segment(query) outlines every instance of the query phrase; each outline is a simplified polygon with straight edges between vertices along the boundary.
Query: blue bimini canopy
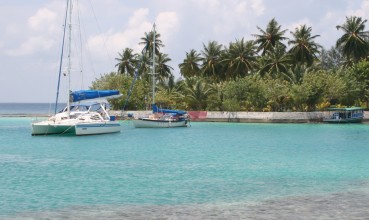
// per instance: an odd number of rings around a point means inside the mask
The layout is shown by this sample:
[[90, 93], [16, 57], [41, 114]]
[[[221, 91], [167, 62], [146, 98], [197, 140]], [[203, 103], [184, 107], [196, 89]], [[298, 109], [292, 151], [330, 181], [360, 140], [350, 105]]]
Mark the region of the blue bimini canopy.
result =
[[76, 102], [80, 101], [96, 99], [103, 98], [112, 98], [117, 97], [120, 95], [118, 90], [81, 90], [79, 91], [75, 91], [70, 93], [70, 101], [72, 102]]
[[186, 111], [178, 110], [162, 109], [158, 108], [157, 105], [153, 104], [152, 107], [153, 113], [169, 113], [179, 115], [183, 115], [187, 113]]

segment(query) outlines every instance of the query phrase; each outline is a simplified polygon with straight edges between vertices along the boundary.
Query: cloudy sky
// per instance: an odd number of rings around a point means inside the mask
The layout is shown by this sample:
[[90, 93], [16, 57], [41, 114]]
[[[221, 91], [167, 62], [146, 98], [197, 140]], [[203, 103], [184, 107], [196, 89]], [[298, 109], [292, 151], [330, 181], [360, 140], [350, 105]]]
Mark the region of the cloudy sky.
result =
[[[244, 38], [248, 40], [254, 39], [251, 34], [258, 34], [257, 25], [263, 29], [273, 17], [285, 29], [292, 31], [302, 23], [312, 27], [313, 35], [321, 35], [316, 41], [327, 49], [333, 46], [338, 38], [342, 33], [336, 30], [336, 26], [344, 23], [345, 17], [354, 15], [369, 19], [369, 0], [209, 0], [79, 0], [75, 0], [74, 12], [78, 7], [80, 26], [76, 20], [72, 22], [74, 29], [81, 29], [81, 34], [72, 35], [73, 45], [82, 45], [81, 47], [73, 46], [76, 54], [82, 54], [82, 59], [73, 58], [72, 65], [72, 89], [87, 89], [91, 82], [102, 74], [115, 71], [115, 59], [122, 50], [127, 47], [131, 48], [138, 52], [143, 48], [138, 45], [145, 32], [150, 31], [154, 22], [165, 46], [162, 51], [168, 54], [172, 60], [170, 64], [174, 69], [175, 76], [179, 77], [178, 64], [182, 62], [186, 53], [192, 49], [201, 51], [204, 43], [213, 40], [225, 45], [234, 40]], [[0, 0], [0, 30], [0, 102], [42, 102], [49, 103], [55, 101], [57, 79], [61, 49], [61, 43], [66, 0]], [[62, 83], [61, 93], [67, 89], [66, 83]], [[83, 63], [83, 75], [81, 71], [80, 63]], [[63, 94], [60, 99], [66, 99]]]

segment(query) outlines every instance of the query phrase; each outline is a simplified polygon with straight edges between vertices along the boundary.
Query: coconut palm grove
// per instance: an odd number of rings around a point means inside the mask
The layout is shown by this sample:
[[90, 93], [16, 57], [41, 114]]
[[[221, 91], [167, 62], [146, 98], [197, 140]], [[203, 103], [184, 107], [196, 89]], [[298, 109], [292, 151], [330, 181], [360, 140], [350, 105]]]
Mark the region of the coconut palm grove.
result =
[[[167, 64], [171, 60], [169, 55], [161, 52], [164, 45], [158, 32], [147, 32], [140, 40], [143, 50], [137, 52], [129, 48], [123, 49], [116, 59], [117, 72], [108, 73], [103, 75], [92, 83], [91, 89], [119, 89], [124, 95], [121, 99], [112, 101], [113, 109], [138, 110], [149, 109], [151, 104], [152, 80], [151, 70], [152, 62], [152, 54], [155, 50], [156, 78], [154, 83], [156, 87], [156, 103], [167, 108], [190, 110], [225, 111], [311, 111], [322, 110], [331, 106], [360, 106], [368, 108], [369, 90], [369, 31], [365, 30], [366, 19], [355, 16], [347, 17], [344, 23], [335, 27], [342, 35], [337, 39], [333, 48], [324, 48], [316, 42], [320, 36], [313, 33], [312, 27], [302, 25], [293, 30], [284, 29], [274, 18], [264, 28], [257, 26], [258, 32], [249, 37], [235, 40], [227, 45], [223, 45], [214, 40], [204, 43], [202, 51], [190, 50], [184, 54], [183, 62], [178, 64], [181, 77], [176, 80], [173, 74], [173, 68]], [[290, 39], [285, 36], [288, 32], [292, 34]], [[153, 42], [155, 33], [155, 49]]]

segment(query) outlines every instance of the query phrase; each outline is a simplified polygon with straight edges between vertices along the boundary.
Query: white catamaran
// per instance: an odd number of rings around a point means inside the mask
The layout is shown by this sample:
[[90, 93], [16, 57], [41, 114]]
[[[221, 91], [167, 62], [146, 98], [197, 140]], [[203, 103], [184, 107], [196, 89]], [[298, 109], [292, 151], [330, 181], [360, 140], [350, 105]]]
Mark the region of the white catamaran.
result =
[[64, 25], [63, 43], [62, 48], [64, 47], [65, 31], [67, 21], [69, 17], [69, 33], [68, 37], [69, 41], [68, 65], [66, 74], [68, 77], [68, 95], [67, 106], [61, 112], [56, 113], [58, 102], [58, 98], [63, 55], [63, 49], [62, 50], [60, 62], [58, 86], [56, 100], [55, 115], [46, 120], [32, 123], [32, 135], [66, 134], [82, 135], [101, 134], [120, 132], [121, 126], [119, 122], [115, 120], [115, 117], [109, 115], [108, 110], [108, 99], [120, 97], [122, 95], [116, 90], [82, 90], [70, 92], [71, 55], [71, 48], [72, 0], [67, 0], [67, 4]]
[[189, 117], [186, 111], [176, 110], [164, 109], [158, 108], [155, 102], [155, 82], [156, 84], [155, 77], [155, 42], [156, 34], [155, 25], [154, 23], [152, 34], [153, 32], [153, 45], [152, 50], [153, 48], [152, 57], [152, 107], [153, 113], [147, 116], [141, 116], [133, 118], [133, 123], [134, 127], [139, 128], [160, 128], [181, 127], [187, 127], [189, 124]]

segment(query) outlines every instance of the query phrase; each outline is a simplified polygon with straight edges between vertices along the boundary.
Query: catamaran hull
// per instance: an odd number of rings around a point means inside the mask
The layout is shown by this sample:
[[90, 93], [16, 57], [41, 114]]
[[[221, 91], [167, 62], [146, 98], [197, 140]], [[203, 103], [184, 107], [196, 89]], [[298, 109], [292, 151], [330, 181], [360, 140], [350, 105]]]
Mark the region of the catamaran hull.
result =
[[121, 128], [120, 123], [118, 122], [107, 122], [105, 123], [91, 123], [71, 125], [49, 124], [32, 124], [32, 135], [41, 135], [64, 134], [72, 134], [80, 136], [81, 135], [86, 135], [103, 134], [120, 132]]
[[32, 135], [42, 135], [61, 134], [75, 134], [75, 126], [73, 125], [65, 125], [47, 124], [32, 124]]
[[134, 127], [139, 128], [164, 128], [181, 127], [187, 127], [187, 120], [175, 121], [158, 120], [142, 119], [133, 119], [133, 123]]
[[111, 122], [107, 123], [103, 123], [83, 124], [77, 124], [75, 127], [75, 134], [78, 135], [87, 135], [100, 134], [115, 133], [120, 132], [121, 128], [120, 123], [116, 122]]

